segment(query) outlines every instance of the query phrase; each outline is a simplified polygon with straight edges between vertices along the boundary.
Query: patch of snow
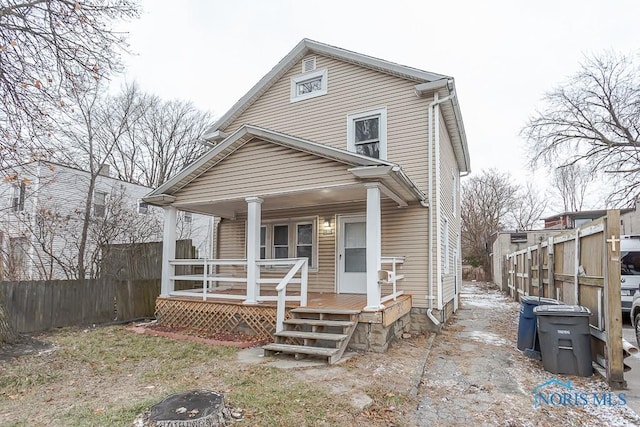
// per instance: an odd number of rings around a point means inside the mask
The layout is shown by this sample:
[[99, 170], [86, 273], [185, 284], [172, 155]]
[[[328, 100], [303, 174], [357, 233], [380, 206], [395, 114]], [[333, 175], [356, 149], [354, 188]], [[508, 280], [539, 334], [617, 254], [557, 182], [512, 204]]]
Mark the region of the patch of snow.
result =
[[494, 299], [464, 299], [462, 303], [464, 306], [468, 305], [480, 308], [488, 309], [501, 308], [510, 308], [512, 304], [506, 301], [501, 301]]
[[483, 331], [466, 331], [458, 334], [459, 337], [469, 338], [473, 340], [483, 342], [492, 345], [502, 346], [507, 345], [507, 341], [503, 338], [495, 334], [489, 332]]

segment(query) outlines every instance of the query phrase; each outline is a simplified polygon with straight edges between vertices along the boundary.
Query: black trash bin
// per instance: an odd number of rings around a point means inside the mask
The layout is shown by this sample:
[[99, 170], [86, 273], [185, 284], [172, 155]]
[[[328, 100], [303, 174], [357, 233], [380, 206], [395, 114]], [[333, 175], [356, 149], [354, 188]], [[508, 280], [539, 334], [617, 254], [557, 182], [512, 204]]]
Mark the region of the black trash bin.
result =
[[522, 351], [529, 357], [533, 358], [540, 359], [540, 346], [537, 331], [537, 326], [536, 317], [534, 313], [534, 308], [541, 305], [558, 305], [562, 303], [557, 300], [548, 298], [533, 296], [521, 296], [520, 299], [521, 304], [519, 321], [518, 326], [518, 331], [517, 348]]
[[546, 305], [536, 307], [534, 311], [538, 321], [538, 331], [543, 365], [546, 370], [555, 374], [577, 375], [587, 377], [592, 375], [591, 348], [591, 338], [589, 322], [590, 310], [586, 307], [575, 305]]

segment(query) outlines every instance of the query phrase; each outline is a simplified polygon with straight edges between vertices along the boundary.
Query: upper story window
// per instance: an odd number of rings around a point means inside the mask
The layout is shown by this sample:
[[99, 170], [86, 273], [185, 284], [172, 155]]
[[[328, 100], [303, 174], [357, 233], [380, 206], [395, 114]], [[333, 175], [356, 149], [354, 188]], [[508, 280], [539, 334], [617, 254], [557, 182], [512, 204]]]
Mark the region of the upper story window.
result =
[[15, 212], [20, 212], [24, 210], [25, 204], [26, 183], [22, 180], [14, 189], [12, 201], [12, 210]]
[[94, 217], [104, 217], [106, 209], [106, 201], [107, 193], [99, 191], [94, 191], [93, 201], [94, 209]]
[[374, 110], [360, 113], [350, 114], [347, 118], [347, 139], [348, 137], [347, 149], [353, 152], [375, 158], [386, 160], [387, 154], [387, 143], [386, 126], [387, 118], [386, 107]]
[[327, 93], [327, 69], [318, 70], [310, 72], [291, 78], [291, 102], [296, 102], [323, 95]]

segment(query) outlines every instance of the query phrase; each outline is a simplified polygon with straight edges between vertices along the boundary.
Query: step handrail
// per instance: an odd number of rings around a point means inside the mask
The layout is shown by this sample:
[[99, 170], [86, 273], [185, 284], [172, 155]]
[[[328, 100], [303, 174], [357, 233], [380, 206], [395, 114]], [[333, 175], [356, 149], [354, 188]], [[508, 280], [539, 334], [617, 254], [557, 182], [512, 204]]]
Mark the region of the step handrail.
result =
[[307, 293], [308, 271], [308, 263], [307, 258], [299, 258], [296, 262], [285, 276], [276, 287], [277, 295], [276, 329], [276, 333], [283, 330], [283, 326], [286, 306], [285, 307], [287, 286], [298, 271], [301, 270], [300, 297], [300, 307], [307, 307]]

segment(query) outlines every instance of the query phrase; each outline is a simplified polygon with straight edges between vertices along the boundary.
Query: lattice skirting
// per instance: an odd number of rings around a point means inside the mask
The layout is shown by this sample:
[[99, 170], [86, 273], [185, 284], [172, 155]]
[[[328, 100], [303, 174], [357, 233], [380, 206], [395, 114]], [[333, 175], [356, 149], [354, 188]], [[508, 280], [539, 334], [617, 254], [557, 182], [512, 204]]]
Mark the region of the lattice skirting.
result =
[[276, 314], [276, 307], [266, 307], [196, 301], [158, 298], [156, 302], [156, 310], [155, 315], [159, 324], [171, 327], [179, 327], [218, 333], [241, 333], [258, 337], [267, 340], [272, 340], [275, 332]]

